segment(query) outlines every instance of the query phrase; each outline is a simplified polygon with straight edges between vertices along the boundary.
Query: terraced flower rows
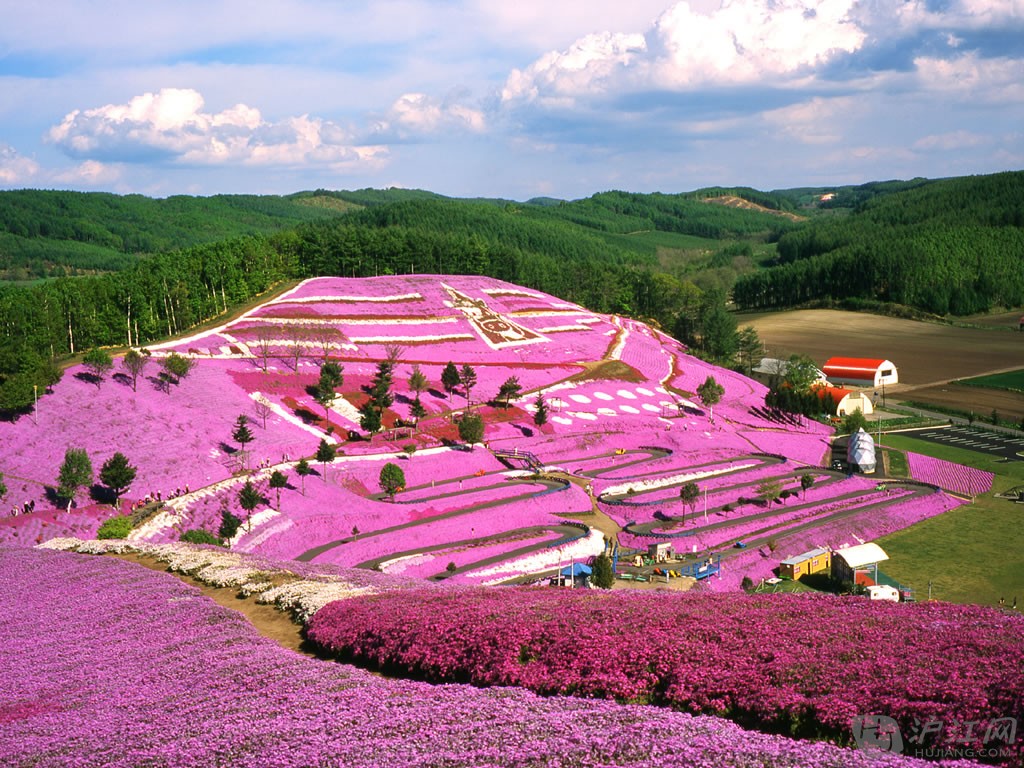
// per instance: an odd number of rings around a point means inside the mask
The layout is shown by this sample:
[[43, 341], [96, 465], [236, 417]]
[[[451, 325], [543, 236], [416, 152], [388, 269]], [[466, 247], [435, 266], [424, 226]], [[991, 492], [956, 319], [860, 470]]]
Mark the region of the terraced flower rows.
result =
[[[842, 511], [851, 531], [829, 539], [836, 544], [866, 532], [850, 512], [862, 506], [874, 529], [892, 524], [874, 504], [894, 506], [902, 497], [875, 495], [866, 481], [820, 482], [805, 501], [764, 510], [738, 499], [755, 496], [756, 483], [777, 476], [791, 488], [802, 466], [819, 466], [827, 450], [828, 428], [810, 421], [796, 428], [765, 420], [761, 385], [686, 355], [680, 343], [633, 320], [597, 315], [552, 297], [486, 278], [420, 277], [360, 279], [312, 279], [220, 328], [153, 348], [155, 358], [174, 351], [196, 358], [196, 371], [166, 392], [144, 377], [136, 393], [122, 381], [108, 380], [98, 387], [71, 374], [41, 401], [39, 418], [0, 427], [3, 470], [18, 496], [38, 500], [39, 512], [3, 524], [4, 537], [24, 543], [59, 535], [95, 531], [98, 515], [56, 512], [48, 496], [66, 446], [86, 447], [97, 466], [117, 449], [130, 457], [140, 474], [124, 498], [130, 503], [147, 495], [170, 499], [162, 511], [131, 534], [136, 541], [172, 541], [191, 528], [216, 532], [224, 509], [246, 521], [231, 546], [269, 556], [388, 568], [392, 559], [421, 575], [435, 576], [454, 562], [456, 581], [490, 581], [596, 554], [614, 531], [594, 529], [570, 542], [561, 526], [568, 519], [593, 527], [595, 507], [618, 525], [656, 535], [685, 536], [688, 547], [711, 550], [750, 535], [775, 538], [787, 550], [813, 523], [831, 524]], [[384, 412], [385, 432], [351, 441], [375, 366], [387, 353], [381, 338], [424, 337], [405, 344], [394, 377], [395, 403]], [[445, 393], [440, 386], [441, 367], [448, 361], [475, 366], [479, 381], [470, 394], [487, 423], [483, 445], [472, 451], [452, 450], [458, 432], [448, 416], [467, 407], [467, 392]], [[528, 451], [549, 468], [571, 474], [556, 487], [527, 483], [515, 476], [525, 465], [497, 458], [497, 449]], [[345, 366], [340, 396], [326, 414], [310, 392], [325, 353]], [[395, 420], [411, 421], [412, 394], [405, 382], [418, 364], [431, 385], [421, 398], [429, 414], [413, 433], [392, 431]], [[688, 476], [707, 491], [708, 517], [679, 523], [678, 488]], [[311, 458], [321, 439], [338, 446], [339, 457], [303, 480], [294, 473], [299, 457]], [[388, 461], [403, 468], [407, 487], [391, 502], [379, 496], [378, 474]], [[692, 391], [710, 375], [727, 387], [713, 422]], [[528, 394], [509, 408], [482, 405], [513, 375]], [[251, 517], [238, 508], [238, 491], [251, 476], [268, 500]], [[230, 434], [239, 413], [251, 417], [255, 437], [241, 458]], [[785, 455], [789, 461], [775, 470], [750, 457], [762, 452]], [[289, 483], [279, 497], [266, 486], [273, 470], [285, 472]], [[533, 423], [538, 393], [548, 402], [549, 422], [541, 428]], [[621, 543], [643, 547], [653, 539], [622, 533]], [[775, 557], [749, 565], [752, 578], [774, 565]], [[941, 507], [919, 498], [920, 519]], [[452, 330], [469, 338], [456, 344], [440, 337]], [[706, 469], [717, 462], [732, 475]], [[499, 570], [502, 550], [512, 562]]]

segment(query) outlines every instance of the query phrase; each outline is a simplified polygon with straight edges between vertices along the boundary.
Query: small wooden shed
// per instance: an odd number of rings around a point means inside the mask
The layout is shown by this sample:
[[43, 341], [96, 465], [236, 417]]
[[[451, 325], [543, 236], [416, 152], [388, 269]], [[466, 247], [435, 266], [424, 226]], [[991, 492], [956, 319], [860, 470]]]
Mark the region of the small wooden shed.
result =
[[831, 565], [831, 551], [823, 548], [817, 548], [781, 561], [779, 575], [783, 578], [797, 580], [803, 576], [824, 571], [830, 571]]

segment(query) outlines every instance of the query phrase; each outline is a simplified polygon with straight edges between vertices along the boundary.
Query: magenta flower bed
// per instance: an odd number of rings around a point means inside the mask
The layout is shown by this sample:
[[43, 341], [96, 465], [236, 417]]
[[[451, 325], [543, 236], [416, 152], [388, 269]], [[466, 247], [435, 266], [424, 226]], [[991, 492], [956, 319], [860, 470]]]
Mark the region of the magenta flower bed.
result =
[[921, 768], [930, 764], [898, 756], [875, 757], [859, 751], [749, 732], [722, 719], [570, 698], [543, 698], [515, 689], [485, 690], [383, 679], [356, 669], [301, 656], [257, 635], [247, 622], [171, 576], [109, 558], [27, 550], [0, 550], [0, 608], [6, 618], [0, 633], [5, 652], [4, 676], [0, 677], [0, 752], [5, 765], [90, 768], [209, 768], [224, 766], [369, 768], [383, 765], [437, 768], [685, 765], [698, 767], [741, 766], [847, 768]]
[[930, 483], [964, 496], [972, 496], [991, 491], [994, 474], [986, 471], [939, 459], [907, 451], [906, 453], [911, 475], [915, 479]]
[[483, 685], [518, 685], [540, 692], [658, 703], [689, 711], [723, 715], [759, 728], [849, 740], [851, 718], [858, 713], [885, 713], [907, 727], [917, 720], [984, 720], [1024, 716], [1024, 617], [981, 607], [944, 604], [877, 604], [866, 600], [797, 595], [606, 594], [528, 589], [468, 589], [446, 593], [423, 589], [361, 597], [328, 605], [310, 620], [306, 634], [316, 643], [348, 658], [435, 681], [467, 681]]

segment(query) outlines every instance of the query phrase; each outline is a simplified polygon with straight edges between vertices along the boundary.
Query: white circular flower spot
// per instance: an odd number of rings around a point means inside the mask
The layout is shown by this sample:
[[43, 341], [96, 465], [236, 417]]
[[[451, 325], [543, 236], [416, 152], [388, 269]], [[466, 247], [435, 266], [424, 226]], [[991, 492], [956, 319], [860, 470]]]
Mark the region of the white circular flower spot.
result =
[[585, 404], [591, 403], [591, 399], [585, 395], [575, 394], [570, 394], [568, 397], [578, 403]]
[[635, 390], [639, 394], [650, 397], [650, 396], [654, 396], [654, 392], [646, 388], [639, 387]]
[[644, 410], [655, 413], [660, 413], [660, 409], [659, 407], [649, 403], [645, 403], [641, 406]]
[[602, 392], [595, 392], [594, 397], [600, 400], [607, 401], [612, 401], [614, 398], [606, 393]]
[[617, 416], [617, 412], [610, 408], [603, 407], [598, 409], [598, 414], [605, 416]]
[[620, 397], [629, 400], [633, 400], [637, 399], [634, 393], [624, 389], [619, 389], [616, 394]]
[[554, 416], [551, 420], [556, 423], [567, 426], [572, 424], [572, 419], [570, 419], [558, 416]]
[[641, 412], [632, 406], [628, 405], [620, 405], [619, 408], [622, 412], [632, 414], [638, 414]]

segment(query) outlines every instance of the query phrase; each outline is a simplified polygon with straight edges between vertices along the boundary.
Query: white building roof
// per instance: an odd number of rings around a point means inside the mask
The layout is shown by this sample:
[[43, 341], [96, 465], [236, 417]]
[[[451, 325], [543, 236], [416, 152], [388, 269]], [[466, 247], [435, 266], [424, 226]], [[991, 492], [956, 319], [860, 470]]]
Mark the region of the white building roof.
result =
[[870, 542], [843, 549], [835, 550], [835, 555], [841, 557], [850, 567], [855, 569], [881, 562], [889, 559], [888, 555], [882, 549], [879, 545]]
[[828, 550], [824, 548], [817, 548], [781, 561], [781, 564], [790, 565], [795, 565], [805, 561], [828, 553]]

